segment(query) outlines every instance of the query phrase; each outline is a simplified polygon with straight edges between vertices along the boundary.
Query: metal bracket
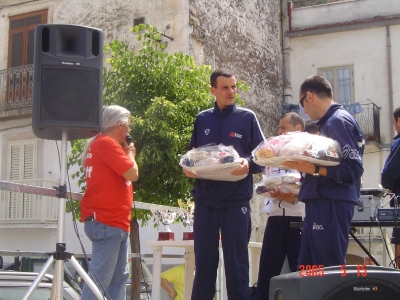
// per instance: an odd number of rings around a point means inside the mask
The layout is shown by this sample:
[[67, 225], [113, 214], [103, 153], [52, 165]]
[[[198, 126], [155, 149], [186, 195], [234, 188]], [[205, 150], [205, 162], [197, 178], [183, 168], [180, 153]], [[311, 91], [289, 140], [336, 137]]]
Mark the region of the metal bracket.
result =
[[62, 260], [64, 261], [68, 259], [71, 259], [71, 256], [74, 255], [70, 253], [65, 251], [66, 249], [66, 243], [56, 243], [56, 251], [50, 254], [54, 257], [55, 260]]
[[59, 192], [55, 195], [59, 198], [67, 198], [67, 189], [66, 184], [62, 185], [61, 185], [57, 187], [53, 187], [54, 189], [58, 191]]

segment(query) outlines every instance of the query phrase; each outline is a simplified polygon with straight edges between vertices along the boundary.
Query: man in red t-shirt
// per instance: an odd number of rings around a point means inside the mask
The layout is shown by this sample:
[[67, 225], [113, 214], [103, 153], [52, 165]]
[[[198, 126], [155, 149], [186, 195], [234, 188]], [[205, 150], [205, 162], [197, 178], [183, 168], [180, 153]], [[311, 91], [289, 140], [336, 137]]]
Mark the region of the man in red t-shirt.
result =
[[[138, 168], [135, 159], [135, 149], [133, 144], [128, 145], [124, 140], [129, 131], [130, 119], [130, 112], [123, 107], [112, 105], [105, 108], [103, 112], [103, 125], [102, 132], [89, 141], [87, 148], [84, 153], [82, 164], [84, 168], [86, 183], [86, 190], [81, 205], [81, 220], [84, 224], [85, 233], [92, 242], [91, 270], [90, 275], [95, 282], [100, 282], [104, 288], [109, 299], [118, 300], [125, 300], [126, 296], [125, 286], [128, 275], [127, 266], [131, 210], [133, 203], [133, 192], [132, 183], [138, 180]], [[82, 300], [97, 299], [85, 283], [82, 293]]]

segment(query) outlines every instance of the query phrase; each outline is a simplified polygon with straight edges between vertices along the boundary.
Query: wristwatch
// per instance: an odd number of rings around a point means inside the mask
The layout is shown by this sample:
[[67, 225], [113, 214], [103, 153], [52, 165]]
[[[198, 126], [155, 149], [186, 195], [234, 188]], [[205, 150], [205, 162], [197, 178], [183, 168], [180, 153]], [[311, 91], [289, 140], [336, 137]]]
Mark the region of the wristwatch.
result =
[[319, 172], [320, 168], [320, 166], [315, 166], [315, 169], [313, 174], [311, 175], [316, 176], [320, 176]]

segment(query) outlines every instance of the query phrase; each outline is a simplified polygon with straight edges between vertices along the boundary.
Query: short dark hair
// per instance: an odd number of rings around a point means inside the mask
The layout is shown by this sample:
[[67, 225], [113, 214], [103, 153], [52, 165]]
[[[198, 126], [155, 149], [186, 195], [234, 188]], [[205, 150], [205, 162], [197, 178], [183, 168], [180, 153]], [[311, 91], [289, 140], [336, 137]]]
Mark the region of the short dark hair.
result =
[[302, 84], [300, 88], [300, 94], [303, 95], [307, 93], [309, 91], [315, 94], [320, 98], [323, 99], [327, 98], [331, 99], [333, 98], [332, 87], [330, 83], [327, 79], [323, 77], [318, 75], [314, 75], [307, 78]]
[[225, 68], [218, 68], [220, 69], [216, 69], [211, 75], [210, 78], [210, 82], [211, 86], [216, 88], [217, 86], [217, 79], [219, 76], [223, 76], [227, 78], [234, 76], [233, 72], [229, 69]]
[[295, 127], [297, 125], [301, 125], [301, 131], [304, 131], [305, 126], [304, 121], [304, 120], [301, 115], [295, 112], [289, 112], [285, 114], [280, 118], [282, 119], [288, 116], [290, 116], [290, 124], [291, 124]]
[[393, 113], [393, 116], [396, 122], [397, 122], [399, 117], [400, 117], [400, 107], [398, 107], [398, 109], [397, 107]]
[[319, 131], [319, 127], [316, 123], [318, 122], [316, 121], [308, 120], [307, 122], [306, 120], [304, 131], [309, 133], [312, 134], [317, 134]]

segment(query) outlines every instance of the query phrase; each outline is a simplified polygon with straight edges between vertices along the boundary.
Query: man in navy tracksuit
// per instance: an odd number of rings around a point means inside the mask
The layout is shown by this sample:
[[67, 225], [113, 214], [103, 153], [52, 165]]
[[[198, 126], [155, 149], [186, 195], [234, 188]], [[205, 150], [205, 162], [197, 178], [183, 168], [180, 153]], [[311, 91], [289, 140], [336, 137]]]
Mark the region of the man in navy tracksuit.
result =
[[[193, 194], [195, 202], [194, 221], [194, 245], [196, 274], [193, 286], [192, 300], [212, 300], [214, 296], [219, 257], [219, 233], [221, 230], [221, 237], [226, 278], [227, 290], [229, 300], [249, 300], [248, 290], [249, 284], [249, 268], [248, 245], [251, 229], [250, 207], [249, 202], [253, 194], [253, 181], [252, 174], [261, 173], [264, 168], [257, 165], [252, 161], [251, 153], [264, 139], [257, 119], [254, 113], [250, 110], [238, 107], [234, 103], [237, 89], [235, 77], [228, 69], [219, 69], [214, 71], [210, 78], [211, 84], [210, 90], [216, 99], [214, 107], [199, 113], [196, 118], [190, 144], [189, 149], [200, 147], [210, 143], [232, 145], [240, 156], [240, 167], [232, 171], [232, 175], [248, 175], [243, 179], [235, 182], [219, 181], [196, 179]], [[197, 176], [184, 168], [185, 175], [193, 178]]]
[[[394, 193], [397, 198], [397, 205], [400, 205], [400, 139], [400, 106], [393, 113], [393, 123], [397, 134], [394, 138], [394, 142], [391, 148], [390, 153], [385, 162], [385, 164], [381, 173], [381, 185], [385, 188]], [[396, 245], [396, 257], [400, 256], [400, 228], [397, 228], [397, 230], [393, 230], [391, 243]], [[396, 198], [392, 198], [390, 202], [390, 206], [394, 206]], [[395, 260], [398, 268], [400, 264], [400, 259]]]
[[338, 166], [320, 167], [306, 161], [292, 162], [285, 162], [284, 165], [305, 173], [298, 197], [300, 201], [305, 202], [305, 219], [303, 227], [302, 241], [298, 266], [300, 270], [308, 268], [314, 265], [325, 267], [344, 264], [349, 241], [348, 235], [354, 211], [355, 204], [359, 202], [361, 177], [363, 173], [362, 157], [365, 143], [361, 129], [355, 120], [341, 105], [334, 102], [332, 92], [332, 88], [328, 80], [320, 76], [311, 76], [304, 81], [300, 88], [299, 96], [301, 105], [312, 120], [319, 120], [316, 124], [320, 126], [320, 134], [337, 141], [341, 146], [343, 158]]

